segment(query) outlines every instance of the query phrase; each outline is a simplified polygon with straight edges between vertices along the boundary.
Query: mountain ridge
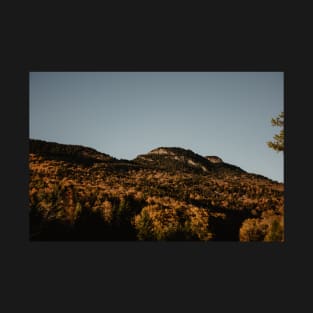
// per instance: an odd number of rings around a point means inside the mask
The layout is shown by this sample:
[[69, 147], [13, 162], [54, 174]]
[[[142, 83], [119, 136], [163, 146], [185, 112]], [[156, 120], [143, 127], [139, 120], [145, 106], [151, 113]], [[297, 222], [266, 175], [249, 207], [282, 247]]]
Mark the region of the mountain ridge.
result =
[[212, 162], [190, 150], [176, 147], [160, 147], [138, 156], [132, 160], [118, 159], [84, 146], [62, 144], [30, 139], [29, 158], [30, 179], [29, 183], [30, 235], [32, 240], [193, 240], [270, 241], [282, 238], [283, 222], [283, 195], [284, 185], [263, 176], [246, 172], [235, 166], [216, 159]]
[[34, 153], [39, 154], [45, 156], [63, 157], [70, 156], [76, 159], [84, 159], [98, 161], [103, 161], [116, 160], [115, 158], [105, 153], [100, 152], [95, 149], [86, 146], [70, 144], [64, 144], [42, 140], [36, 139], [29, 139], [29, 153]]
[[[198, 170], [205, 172], [209, 172], [215, 169], [224, 168], [246, 172], [237, 166], [220, 161], [217, 162], [210, 160], [208, 156], [202, 156], [192, 151], [193, 150], [177, 147], [161, 147], [155, 148], [144, 154], [140, 154], [132, 159], [118, 159], [108, 154], [96, 150], [96, 149], [81, 145], [65, 144], [37, 139], [30, 139], [29, 152], [41, 155], [45, 157], [49, 157], [71, 161], [81, 162], [89, 164], [93, 162], [105, 162], [143, 165], [147, 166], [156, 165], [151, 163], [152, 162], [158, 160], [162, 163], [160, 160], [167, 161], [168, 167], [164, 164], [160, 167], [164, 169], [168, 168], [173, 169]], [[221, 160], [218, 156], [213, 156], [214, 160]]]

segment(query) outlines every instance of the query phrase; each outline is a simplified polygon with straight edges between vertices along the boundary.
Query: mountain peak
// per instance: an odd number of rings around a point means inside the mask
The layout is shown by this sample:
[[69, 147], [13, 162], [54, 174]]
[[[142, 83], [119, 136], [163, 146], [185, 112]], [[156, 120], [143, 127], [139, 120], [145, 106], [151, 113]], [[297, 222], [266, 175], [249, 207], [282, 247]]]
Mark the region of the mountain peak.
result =
[[184, 170], [190, 170], [195, 171], [206, 172], [210, 171], [212, 167], [212, 163], [200, 155], [196, 154], [191, 150], [178, 147], [158, 147], [145, 154], [138, 155], [135, 161], [149, 165], [154, 166], [158, 166], [165, 169]]
[[145, 154], [141, 154], [136, 157], [133, 161], [136, 163], [142, 164], [167, 170], [179, 170], [203, 173], [211, 173], [212, 171], [222, 173], [244, 173], [245, 171], [238, 167], [224, 162], [220, 157], [216, 156], [202, 156], [196, 153], [191, 150], [178, 147], [158, 147]]

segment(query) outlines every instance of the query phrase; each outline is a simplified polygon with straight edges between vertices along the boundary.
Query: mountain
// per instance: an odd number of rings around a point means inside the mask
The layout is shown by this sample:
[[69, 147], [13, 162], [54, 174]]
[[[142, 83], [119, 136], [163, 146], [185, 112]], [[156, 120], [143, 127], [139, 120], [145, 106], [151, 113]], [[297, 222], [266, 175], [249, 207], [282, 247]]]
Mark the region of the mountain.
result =
[[132, 160], [120, 160], [90, 148], [78, 145], [68, 145], [31, 139], [29, 150], [29, 168], [30, 172], [29, 193], [30, 239], [35, 240], [144, 240], [261, 241], [284, 241], [284, 185], [262, 176], [249, 173], [234, 165], [225, 163], [217, 156], [202, 156], [190, 150], [176, 147], [160, 147], [138, 156]]
[[79, 162], [86, 162], [88, 163], [93, 162], [97, 162], [112, 161], [116, 159], [106, 154], [98, 152], [94, 149], [78, 145], [74, 145], [62, 144], [40, 140], [31, 139], [29, 142], [29, 153], [33, 153], [51, 158], [62, 160], [61, 159], [70, 161]]
[[134, 162], [141, 164], [149, 165], [160, 169], [171, 170], [191, 171], [191, 172], [203, 174], [208, 173], [218, 173], [227, 172], [235, 174], [236, 173], [246, 173], [242, 169], [236, 166], [222, 162], [220, 158], [216, 157], [202, 157], [201, 155], [197, 154], [190, 150], [185, 149], [176, 147], [160, 147], [150, 151], [149, 153], [140, 155], [135, 158]]
[[130, 168], [136, 166], [134, 162], [127, 160], [120, 160], [113, 157], [107, 154], [103, 153], [91, 148], [80, 145], [61, 144], [54, 142], [49, 142], [41, 140], [33, 139], [29, 139], [29, 153], [40, 156], [45, 159], [53, 160], [64, 161], [76, 164], [81, 164], [89, 166], [96, 166], [100, 167], [105, 168], [109, 171], [122, 171]]

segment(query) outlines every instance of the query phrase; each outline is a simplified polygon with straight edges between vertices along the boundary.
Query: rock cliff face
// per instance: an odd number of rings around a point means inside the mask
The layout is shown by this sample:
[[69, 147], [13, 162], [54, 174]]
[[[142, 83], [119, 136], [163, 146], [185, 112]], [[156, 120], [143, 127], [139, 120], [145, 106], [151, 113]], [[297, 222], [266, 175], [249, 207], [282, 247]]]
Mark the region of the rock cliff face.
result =
[[206, 159], [213, 163], [223, 163], [223, 160], [220, 158], [216, 156], [205, 156]]
[[151, 154], [160, 154], [171, 155], [175, 155], [175, 153], [170, 149], [172, 148], [157, 148], [152, 150], [148, 153]]

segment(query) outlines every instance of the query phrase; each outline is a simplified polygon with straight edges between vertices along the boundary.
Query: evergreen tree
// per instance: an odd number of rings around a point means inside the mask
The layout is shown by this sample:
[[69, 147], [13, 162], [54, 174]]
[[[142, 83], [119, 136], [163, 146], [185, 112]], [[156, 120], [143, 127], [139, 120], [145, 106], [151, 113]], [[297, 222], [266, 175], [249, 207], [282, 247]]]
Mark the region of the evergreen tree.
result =
[[273, 139], [275, 140], [267, 142], [268, 146], [277, 152], [284, 151], [284, 112], [281, 112], [276, 118], [272, 118], [271, 122], [272, 124], [272, 126], [282, 127], [279, 134], [274, 135]]

